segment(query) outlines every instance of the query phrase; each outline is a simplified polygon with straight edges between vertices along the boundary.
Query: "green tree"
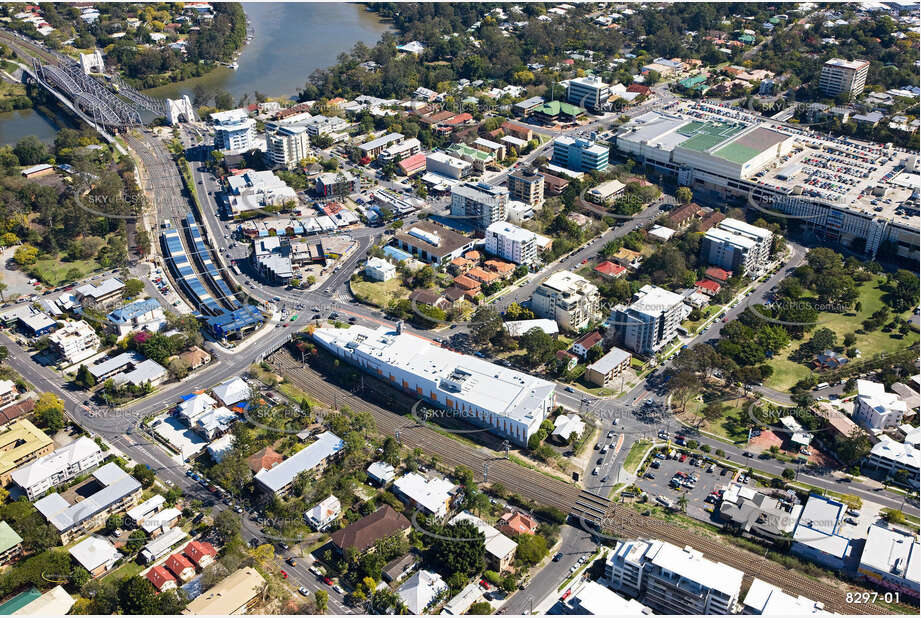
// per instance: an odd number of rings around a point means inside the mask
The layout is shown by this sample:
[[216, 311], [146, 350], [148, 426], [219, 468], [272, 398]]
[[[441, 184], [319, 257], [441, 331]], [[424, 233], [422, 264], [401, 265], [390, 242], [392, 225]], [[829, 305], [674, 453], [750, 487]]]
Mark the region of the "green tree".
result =
[[319, 612], [321, 613], [325, 613], [327, 608], [328, 602], [328, 591], [321, 589], [315, 590], [314, 599], [315, 603]]
[[17, 142], [13, 150], [21, 165], [33, 165], [45, 162], [48, 157], [48, 151], [46, 145], [33, 135], [28, 135]]
[[56, 432], [63, 428], [65, 424], [64, 417], [64, 405], [62, 400], [52, 393], [46, 392], [41, 394], [35, 404], [34, 412], [41, 425], [51, 431]]
[[144, 288], [144, 283], [137, 279], [132, 278], [126, 280], [123, 292], [124, 297], [129, 298], [137, 296]]
[[516, 557], [528, 566], [532, 566], [540, 562], [546, 555], [548, 551], [547, 542], [543, 536], [525, 534], [517, 536], [518, 548], [516, 552]]
[[146, 489], [153, 485], [153, 484], [156, 479], [155, 473], [148, 466], [139, 463], [135, 465], [132, 471], [132, 475], [140, 482], [142, 487]]
[[787, 480], [792, 480], [794, 479], [796, 475], [795, 471], [791, 468], [785, 468], [782, 473], [782, 477]]
[[485, 536], [471, 522], [464, 521], [443, 527], [439, 531], [439, 536], [434, 541], [431, 548], [431, 555], [434, 562], [441, 565], [448, 572], [460, 572], [466, 574], [472, 574], [480, 571], [485, 563]]
[[157, 591], [148, 579], [138, 576], [134, 576], [123, 581], [118, 588], [118, 602], [123, 614], [140, 615], [158, 614]]
[[693, 194], [691, 188], [684, 186], [680, 186], [676, 191], [675, 196], [679, 203], [684, 204], [689, 204], [693, 199]]

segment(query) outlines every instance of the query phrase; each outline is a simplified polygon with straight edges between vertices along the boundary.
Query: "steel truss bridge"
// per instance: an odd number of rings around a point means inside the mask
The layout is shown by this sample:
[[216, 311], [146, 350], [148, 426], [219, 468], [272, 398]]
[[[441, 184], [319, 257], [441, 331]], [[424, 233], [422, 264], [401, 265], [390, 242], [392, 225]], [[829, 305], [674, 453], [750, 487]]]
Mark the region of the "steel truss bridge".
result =
[[71, 101], [74, 107], [84, 114], [98, 127], [105, 127], [111, 129], [124, 129], [129, 127], [142, 125], [141, 111], [146, 110], [152, 112], [157, 116], [166, 116], [168, 103], [164, 100], [144, 95], [128, 85], [117, 75], [106, 82], [101, 81], [92, 76], [85, 74], [80, 64], [68, 59], [61, 59], [55, 63], [43, 63], [40, 59], [32, 57], [34, 78], [43, 86], [62, 95]]

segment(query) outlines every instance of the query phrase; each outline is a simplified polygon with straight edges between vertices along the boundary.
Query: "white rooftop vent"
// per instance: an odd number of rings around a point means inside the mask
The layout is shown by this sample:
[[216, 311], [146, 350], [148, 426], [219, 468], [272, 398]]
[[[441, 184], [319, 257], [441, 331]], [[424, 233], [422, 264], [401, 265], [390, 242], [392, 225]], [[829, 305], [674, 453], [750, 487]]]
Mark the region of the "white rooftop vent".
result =
[[440, 238], [437, 234], [428, 232], [415, 227], [414, 227], [409, 230], [410, 235], [425, 241], [435, 246], [439, 246], [440, 242]]

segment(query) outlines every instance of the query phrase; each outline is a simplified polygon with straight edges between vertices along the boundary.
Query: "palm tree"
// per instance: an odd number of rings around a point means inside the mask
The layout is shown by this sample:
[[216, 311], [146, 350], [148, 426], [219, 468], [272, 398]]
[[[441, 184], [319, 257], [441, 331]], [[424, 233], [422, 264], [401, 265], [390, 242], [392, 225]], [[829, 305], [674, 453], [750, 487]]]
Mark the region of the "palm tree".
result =
[[677, 504], [682, 511], [686, 512], [687, 505], [688, 503], [688, 499], [685, 493], [682, 493], [677, 500]]

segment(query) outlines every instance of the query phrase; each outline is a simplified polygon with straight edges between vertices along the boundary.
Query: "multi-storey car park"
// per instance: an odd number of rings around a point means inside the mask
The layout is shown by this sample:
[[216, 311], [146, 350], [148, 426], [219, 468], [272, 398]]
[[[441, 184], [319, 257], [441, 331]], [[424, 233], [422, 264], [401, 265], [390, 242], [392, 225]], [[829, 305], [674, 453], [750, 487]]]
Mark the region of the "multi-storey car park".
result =
[[792, 218], [824, 240], [842, 243], [875, 257], [883, 243], [892, 243], [900, 256], [917, 261], [919, 257], [919, 176], [917, 155], [892, 146], [824, 135], [810, 129], [765, 120], [737, 108], [701, 103], [680, 102], [640, 115], [618, 129], [613, 139], [618, 151], [677, 178], [679, 184], [692, 187], [699, 198], [743, 203], [749, 198], [754, 206]]

